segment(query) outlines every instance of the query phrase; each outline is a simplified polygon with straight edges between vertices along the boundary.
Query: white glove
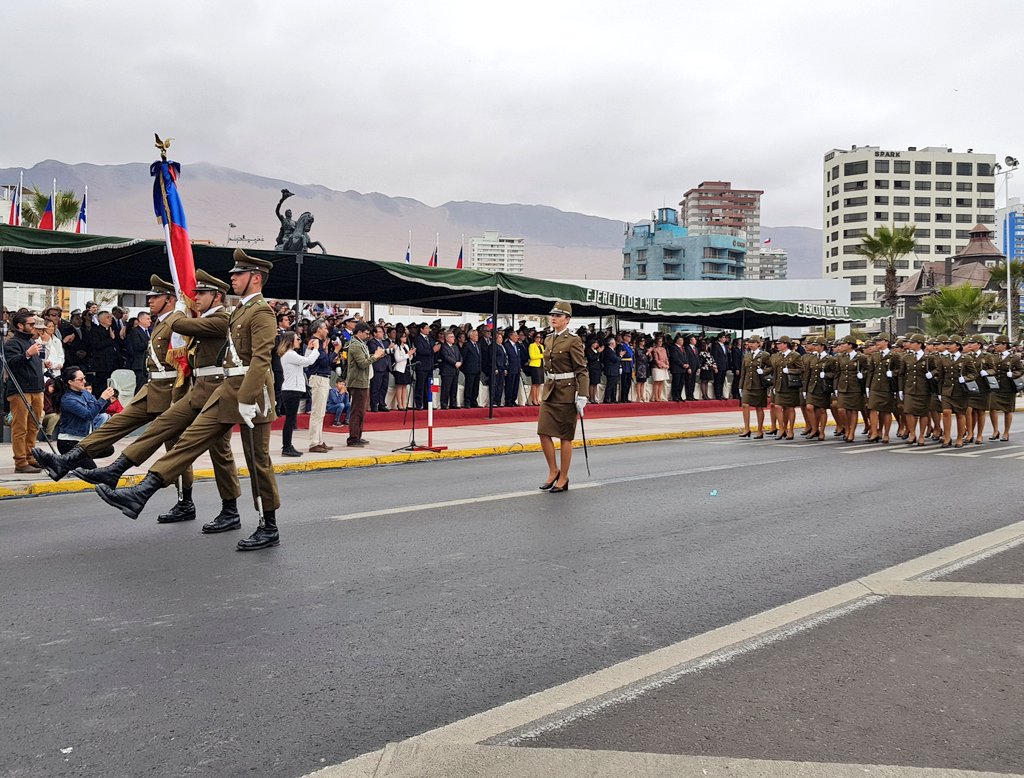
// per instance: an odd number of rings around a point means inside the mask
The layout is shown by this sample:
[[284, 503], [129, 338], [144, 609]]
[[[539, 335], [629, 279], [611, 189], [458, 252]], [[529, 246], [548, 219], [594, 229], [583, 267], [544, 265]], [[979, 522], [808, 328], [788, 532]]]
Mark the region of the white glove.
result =
[[819, 373], [819, 377], [822, 379], [823, 379], [827, 376], [826, 375], [825, 371], [820, 371]]
[[1008, 378], [1013, 378], [1012, 371], [1007, 371], [1007, 373], [1006, 374]]
[[940, 403], [942, 400], [942, 396], [940, 395], [938, 395], [937, 398]]
[[870, 390], [869, 388], [865, 388], [865, 396], [868, 397], [870, 396]]
[[893, 374], [891, 370], [887, 370], [886, 372], [886, 376], [889, 378], [893, 378]]
[[756, 370], [756, 374], [758, 375], [762, 375], [764, 374], [764, 370], [760, 368], [757, 368]]
[[257, 404], [246, 404], [240, 402], [238, 405], [239, 413], [248, 427], [252, 428], [254, 427], [253, 420], [257, 414]]
[[856, 375], [857, 379], [859, 380], [863, 379], [863, 374], [862, 372], [858, 372]]
[[903, 391], [899, 391], [898, 394], [900, 401], [903, 401], [904, 399], [904, 393]]
[[789, 372], [790, 372], [788, 367], [784, 367], [783, 369], [783, 373], [785, 374], [789, 374]]
[[983, 370], [980, 371], [980, 376], [985, 377], [989, 376], [987, 371], [983, 369]]
[[581, 395], [576, 396], [575, 404], [578, 412], [580, 416], [584, 416], [584, 410], [588, 402], [588, 398]]
[[929, 380], [933, 379], [933, 374], [929, 371], [930, 372], [926, 372], [926, 379], [930, 379]]
[[960, 378], [959, 376], [959, 383], [963, 384], [964, 382], [965, 384], [966, 380], [962, 375]]

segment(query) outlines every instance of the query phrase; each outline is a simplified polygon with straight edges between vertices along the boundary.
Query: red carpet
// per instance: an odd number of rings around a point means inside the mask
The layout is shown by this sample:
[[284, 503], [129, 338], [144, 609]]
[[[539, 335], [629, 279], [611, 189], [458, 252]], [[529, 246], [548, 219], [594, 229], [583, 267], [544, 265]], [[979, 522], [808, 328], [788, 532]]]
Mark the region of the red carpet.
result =
[[[726, 411], [739, 408], [738, 400], [708, 400], [679, 403], [667, 402], [658, 403], [588, 404], [586, 411], [586, 418], [608, 418]], [[537, 419], [539, 409], [535, 407], [518, 406], [513, 408], [502, 407], [494, 409], [494, 419], [489, 418], [488, 408], [434, 411], [434, 427], [443, 427], [532, 421]], [[407, 414], [401, 411], [367, 413], [364, 430], [369, 432], [400, 429], [410, 426], [412, 411]], [[427, 417], [426, 411], [416, 411], [416, 428], [425, 428]], [[308, 429], [309, 414], [300, 414], [297, 419], [297, 429]], [[325, 429], [342, 433], [347, 428], [330, 428], [333, 415], [329, 414], [325, 420]], [[283, 418], [278, 418], [272, 425], [273, 430], [280, 430], [283, 426]]]

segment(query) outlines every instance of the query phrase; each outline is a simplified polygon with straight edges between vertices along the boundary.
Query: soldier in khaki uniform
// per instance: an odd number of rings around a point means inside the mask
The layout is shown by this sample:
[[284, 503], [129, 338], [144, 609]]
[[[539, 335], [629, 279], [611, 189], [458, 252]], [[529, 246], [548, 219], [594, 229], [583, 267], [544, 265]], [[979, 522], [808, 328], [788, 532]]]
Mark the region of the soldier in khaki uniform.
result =
[[974, 358], [970, 355], [962, 352], [962, 339], [957, 336], [946, 336], [944, 345], [948, 352], [948, 356], [943, 355], [943, 369], [939, 391], [942, 407], [942, 448], [948, 448], [952, 445], [951, 436], [952, 420], [955, 415], [957, 432], [955, 448], [961, 448], [966, 434], [969, 434], [969, 429], [965, 427], [966, 416], [968, 405], [968, 393], [965, 385], [967, 381], [975, 381], [978, 377]]
[[907, 444], [924, 446], [931, 410], [932, 388], [930, 384], [934, 376], [931, 370], [934, 357], [925, 350], [926, 337], [918, 334], [907, 335], [907, 353], [904, 359], [904, 367], [901, 374], [900, 389], [907, 417]]
[[835, 359], [827, 351], [826, 341], [822, 338], [808, 339], [807, 352], [804, 356], [804, 382], [806, 406], [811, 420], [811, 431], [807, 438], [815, 438], [820, 441], [825, 440], [825, 431], [828, 411], [831, 405], [835, 372]]
[[870, 356], [866, 381], [866, 410], [869, 414], [870, 428], [868, 442], [888, 444], [890, 440], [890, 432], [892, 417], [896, 410], [896, 404], [899, 376], [903, 363], [898, 354], [889, 348], [889, 336], [883, 332], [873, 338], [876, 348]]
[[[572, 448], [578, 415], [583, 416], [590, 387], [587, 361], [582, 340], [568, 329], [572, 311], [569, 302], [557, 301], [549, 314], [554, 331], [545, 338], [543, 360], [545, 379], [542, 391], [538, 422], [538, 434], [548, 468], [548, 478], [539, 488], [550, 493], [561, 493], [568, 490]], [[556, 461], [554, 438], [560, 439], [560, 461]]]
[[980, 335], [973, 335], [964, 342], [964, 350], [975, 362], [977, 373], [976, 379], [980, 393], [968, 396], [967, 421], [967, 438], [973, 436], [976, 446], [983, 443], [987, 416], [992, 404], [993, 383], [998, 385], [998, 378], [995, 374], [998, 368], [999, 358], [993, 353], [985, 351], [986, 339]]
[[763, 342], [760, 336], [752, 335], [746, 338], [746, 352], [743, 357], [741, 373], [741, 396], [744, 430], [740, 437], [751, 437], [750, 414], [751, 408], [755, 408], [758, 428], [755, 439], [764, 439], [764, 410], [768, 403], [768, 387], [773, 381], [771, 356], [761, 348]]
[[259, 527], [251, 536], [238, 542], [238, 550], [245, 551], [278, 545], [280, 539], [275, 517], [280, 502], [269, 451], [271, 422], [276, 418], [271, 357], [277, 330], [276, 316], [260, 292], [272, 266], [269, 261], [251, 257], [238, 249], [234, 253], [235, 266], [230, 270], [232, 290], [242, 299], [230, 316], [224, 380], [206, 403], [198, 416], [171, 451], [155, 463], [136, 487], [114, 490], [102, 484], [96, 489], [103, 500], [135, 519], [154, 493], [170, 483], [202, 453], [237, 424], [241, 425], [244, 456], [251, 475], [255, 504], [260, 517]]
[[994, 343], [995, 371], [1000, 387], [992, 392], [990, 413], [993, 426], [993, 435], [989, 440], [995, 440], [1000, 436], [999, 416], [1003, 417], [1002, 441], [1008, 441], [1011, 424], [1014, 414], [1018, 390], [1014, 382], [1024, 377], [1024, 362], [1019, 355], [1010, 351], [1010, 341], [1006, 335], [998, 335]]
[[[228, 284], [199, 269], [196, 273], [195, 299], [199, 318], [184, 316], [176, 319], [172, 325], [173, 331], [189, 338], [188, 353], [191, 386], [186, 395], [177, 401], [147, 428], [146, 432], [124, 450], [115, 462], [106, 467], [93, 470], [74, 470], [76, 476], [96, 485], [102, 483], [115, 489], [121, 474], [130, 467], [140, 465], [151, 457], [161, 445], [177, 440], [193, 422], [216, 389], [224, 380], [223, 358], [227, 348], [228, 313], [224, 307], [224, 299], [229, 289]], [[222, 510], [214, 520], [203, 527], [203, 533], [220, 532], [241, 527], [237, 506], [240, 489], [228, 431], [211, 445], [210, 452], [217, 486], [222, 502]], [[180, 503], [157, 519], [159, 523], [166, 523], [195, 520], [196, 512], [190, 488], [184, 493], [185, 507]]]
[[[176, 386], [177, 367], [166, 359], [171, 344], [172, 328], [175, 322], [187, 316], [175, 308], [177, 300], [173, 285], [156, 275], [151, 275], [151, 289], [146, 296], [154, 324], [145, 358], [150, 380], [142, 386], [122, 412], [116, 414], [99, 429], [89, 435], [67, 454], [57, 455], [42, 449], [34, 449], [37, 459], [53, 480], [59, 480], [85, 460], [109, 455], [113, 443], [139, 428], [152, 422], [170, 407], [171, 403], [183, 395], [186, 389]], [[192, 473], [190, 468], [181, 473], [183, 494], [192, 492]], [[131, 462], [123, 461], [122, 473], [131, 466]]]
[[790, 337], [782, 335], [777, 342], [779, 350], [773, 355], [775, 394], [775, 403], [778, 407], [779, 433], [778, 440], [793, 440], [796, 408], [801, 402], [803, 379], [801, 356], [795, 351], [790, 349]]
[[864, 409], [864, 381], [868, 363], [867, 358], [856, 351], [857, 341], [853, 336], [846, 336], [836, 346], [836, 376], [835, 387], [837, 402], [837, 417], [844, 431], [846, 442], [854, 442], [858, 423], [858, 413]]

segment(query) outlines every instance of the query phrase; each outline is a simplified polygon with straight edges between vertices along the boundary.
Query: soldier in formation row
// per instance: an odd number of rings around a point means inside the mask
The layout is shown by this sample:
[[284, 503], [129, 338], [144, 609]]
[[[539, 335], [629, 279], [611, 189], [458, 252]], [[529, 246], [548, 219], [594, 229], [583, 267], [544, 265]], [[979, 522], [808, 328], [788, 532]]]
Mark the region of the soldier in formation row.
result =
[[[1008, 441], [1017, 394], [1024, 389], [1024, 363], [1005, 336], [998, 336], [990, 347], [982, 336], [944, 336], [930, 339], [918, 334], [895, 338], [881, 332], [862, 349], [854, 337], [843, 338], [830, 345], [823, 338], [808, 338], [803, 356], [792, 350], [789, 337], [779, 338], [774, 354], [764, 350], [760, 336], [748, 337], [741, 376], [744, 429], [740, 437], [764, 438], [765, 409], [770, 405], [772, 426], [768, 433], [780, 440], [794, 440], [793, 423], [799, 407], [806, 425], [802, 437], [824, 441], [829, 410], [836, 421], [836, 436], [853, 443], [858, 429], [858, 417], [862, 417], [868, 442], [889, 444], [894, 419], [897, 436], [909, 445], [923, 446], [930, 438], [945, 448], [984, 443], [986, 419], [992, 420], [993, 434], [987, 439]], [[751, 425], [751, 410], [757, 414], [756, 435]]]

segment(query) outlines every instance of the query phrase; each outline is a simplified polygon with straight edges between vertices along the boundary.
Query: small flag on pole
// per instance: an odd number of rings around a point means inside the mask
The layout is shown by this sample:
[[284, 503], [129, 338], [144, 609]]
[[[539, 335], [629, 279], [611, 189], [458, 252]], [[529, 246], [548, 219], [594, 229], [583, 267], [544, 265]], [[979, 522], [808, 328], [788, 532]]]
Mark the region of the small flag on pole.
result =
[[436, 267], [438, 266], [437, 262], [437, 258], [438, 250], [436, 246], [435, 247], [428, 262], [428, 267]]
[[23, 187], [23, 171], [19, 179], [19, 184], [14, 193], [11, 206], [8, 224], [12, 226], [21, 226], [21, 207]]
[[772, 240], [770, 237], [763, 240], [763, 245], [771, 245]]
[[39, 223], [38, 228], [42, 230], [55, 230], [54, 213], [54, 201], [52, 195], [47, 202], [44, 212], [41, 217]]
[[459, 269], [463, 269], [463, 249], [464, 248], [460, 247], [460, 254], [459, 252], [456, 268]]
[[411, 245], [407, 245], [407, 251], [405, 257], [405, 261], [407, 264], [411, 264]]
[[86, 186], [82, 200], [76, 228], [76, 233], [81, 234], [88, 234], [87, 223], [87, 207], [88, 187]]

